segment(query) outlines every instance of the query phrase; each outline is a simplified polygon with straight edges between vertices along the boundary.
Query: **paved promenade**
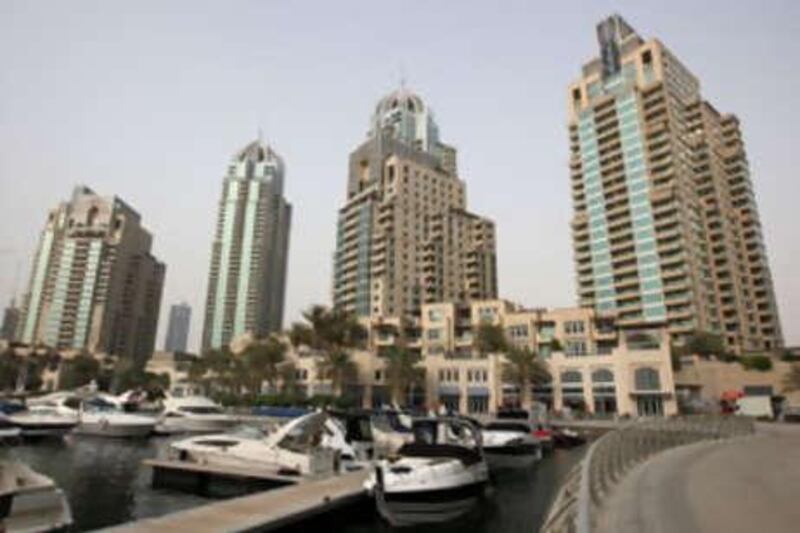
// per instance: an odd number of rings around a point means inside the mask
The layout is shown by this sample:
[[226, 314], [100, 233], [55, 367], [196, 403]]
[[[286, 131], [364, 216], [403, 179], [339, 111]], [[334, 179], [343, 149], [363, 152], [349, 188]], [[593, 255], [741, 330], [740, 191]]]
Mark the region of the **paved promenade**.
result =
[[615, 490], [599, 520], [599, 531], [606, 533], [617, 532], [674, 533], [732, 533], [745, 532], [794, 533], [800, 530], [800, 425], [778, 425], [758, 424], [755, 435], [728, 441], [703, 442], [666, 451], [634, 469]]

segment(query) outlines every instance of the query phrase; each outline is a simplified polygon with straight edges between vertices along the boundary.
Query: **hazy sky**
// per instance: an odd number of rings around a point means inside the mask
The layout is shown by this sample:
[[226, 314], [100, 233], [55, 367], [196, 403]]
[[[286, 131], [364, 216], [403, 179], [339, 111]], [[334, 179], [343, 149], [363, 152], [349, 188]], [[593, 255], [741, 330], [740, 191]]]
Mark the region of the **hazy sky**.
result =
[[198, 347], [211, 241], [223, 174], [231, 155], [255, 136], [259, 126], [287, 163], [286, 194], [294, 206], [285, 323], [290, 323], [312, 302], [329, 302], [336, 213], [344, 198], [348, 155], [365, 137], [371, 112], [380, 97], [398, 85], [400, 72], [435, 111], [443, 141], [456, 145], [470, 209], [497, 221], [500, 295], [533, 306], [563, 306], [575, 304], [569, 222], [571, 206], [567, 160], [566, 85], [578, 76], [581, 64], [597, 53], [594, 24], [611, 12], [618, 11], [646, 38], [656, 35], [700, 78], [704, 95], [721, 111], [737, 112], [742, 121], [787, 343], [800, 343], [800, 241], [797, 234], [800, 66], [800, 1], [547, 2], [383, 1], [64, 1], [0, 0], [0, 303], [6, 304], [15, 289], [15, 272], [20, 268], [18, 291], [26, 286], [34, 248], [48, 209], [68, 197], [75, 183], [85, 183], [104, 195], [117, 194], [135, 207], [155, 236], [154, 253], [168, 264], [160, 324], [159, 349], [170, 304], [184, 298], [194, 307], [190, 347]]

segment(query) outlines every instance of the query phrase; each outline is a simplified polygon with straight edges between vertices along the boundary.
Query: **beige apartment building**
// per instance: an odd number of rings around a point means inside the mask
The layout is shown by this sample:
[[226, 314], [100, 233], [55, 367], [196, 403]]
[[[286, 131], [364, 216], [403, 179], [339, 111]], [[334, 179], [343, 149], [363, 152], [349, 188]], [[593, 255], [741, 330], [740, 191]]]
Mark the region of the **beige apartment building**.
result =
[[367, 140], [351, 154], [346, 204], [339, 210], [336, 252], [334, 258], [333, 302], [336, 307], [352, 312], [363, 318], [418, 318], [423, 303], [443, 301], [465, 301], [475, 298], [493, 298], [497, 296], [495, 230], [493, 222], [466, 211], [466, 186], [457, 174], [456, 149], [441, 142], [431, 110], [420, 97], [404, 87], [382, 99], [376, 106]]
[[165, 266], [151, 254], [152, 235], [142, 226], [140, 214], [118, 197], [101, 197], [86, 186], [78, 186], [70, 199], [49, 212], [35, 257], [17, 337], [23, 343], [30, 345], [42, 344], [57, 350], [73, 350], [127, 357], [144, 363], [153, 352], [165, 270]]
[[[370, 349], [353, 353], [353, 359], [358, 369], [357, 383], [348, 385], [346, 393], [366, 407], [390, 403], [390, 394], [385, 372], [385, 361], [380, 355], [382, 348], [395, 345], [401, 334], [408, 348], [420, 351], [425, 375], [424, 386], [408, 393], [411, 404], [435, 409], [443, 405], [451, 409], [470, 414], [493, 414], [502, 405], [517, 401], [521, 395], [514, 385], [504, 382], [503, 371], [506, 363], [502, 354], [479, 354], [474, 347], [474, 331], [484, 321], [502, 326], [509, 341], [537, 352], [549, 368], [553, 381], [532, 388], [533, 399], [552, 410], [563, 411], [567, 408], [608, 415], [654, 416], [675, 414], [677, 410], [667, 330], [663, 325], [651, 324], [632, 326], [620, 324], [615, 318], [584, 308], [560, 309], [526, 309], [503, 300], [482, 300], [469, 303], [424, 304], [418, 325], [388, 321], [373, 321], [370, 326]], [[320, 379], [316, 371], [316, 360], [312, 352], [294, 351], [292, 357], [296, 360], [298, 382], [307, 394], [330, 394], [330, 384]]]
[[621, 325], [644, 322], [667, 323], [672, 336], [679, 342], [693, 331], [702, 330], [722, 335], [728, 349], [737, 353], [774, 350], [783, 344], [772, 281], [739, 123], [734, 115], [721, 114], [701, 96], [699, 80], [657, 39], [643, 40], [622, 18], [615, 14], [597, 25], [600, 55], [583, 66], [581, 78], [568, 87], [568, 114], [572, 191], [574, 210], [572, 225], [579, 305], [614, 314]]

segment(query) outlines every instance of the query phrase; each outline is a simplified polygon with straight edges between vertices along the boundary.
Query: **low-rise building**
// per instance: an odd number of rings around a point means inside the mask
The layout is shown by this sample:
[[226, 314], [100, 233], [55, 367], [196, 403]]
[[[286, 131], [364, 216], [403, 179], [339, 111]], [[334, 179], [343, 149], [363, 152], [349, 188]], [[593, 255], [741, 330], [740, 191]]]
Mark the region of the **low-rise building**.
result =
[[[515, 386], [504, 381], [505, 356], [495, 353], [479, 353], [475, 346], [475, 333], [482, 322], [501, 326], [509, 343], [536, 352], [547, 365], [552, 378], [549, 383], [535, 385], [531, 390], [533, 399], [555, 411], [562, 411], [566, 408], [601, 414], [642, 416], [675, 414], [677, 409], [668, 335], [663, 324], [619, 325], [612, 316], [581, 308], [559, 309], [527, 309], [503, 300], [483, 300], [466, 304], [450, 303], [424, 304], [420, 318], [415, 321], [381, 320], [367, 323], [370, 334], [367, 350], [353, 351], [352, 359], [358, 370], [357, 378], [343, 391], [357, 403], [367, 407], [390, 403], [390, 387], [386, 377], [384, 350], [399, 343], [420, 354], [425, 377], [423, 386], [409, 392], [409, 404], [436, 409], [442, 406], [468, 414], [495, 413], [500, 406], [518, 401], [521, 395]], [[298, 386], [308, 395], [331, 393], [330, 383], [317, 373], [317, 358], [312, 351], [292, 350], [290, 356], [295, 363]]]

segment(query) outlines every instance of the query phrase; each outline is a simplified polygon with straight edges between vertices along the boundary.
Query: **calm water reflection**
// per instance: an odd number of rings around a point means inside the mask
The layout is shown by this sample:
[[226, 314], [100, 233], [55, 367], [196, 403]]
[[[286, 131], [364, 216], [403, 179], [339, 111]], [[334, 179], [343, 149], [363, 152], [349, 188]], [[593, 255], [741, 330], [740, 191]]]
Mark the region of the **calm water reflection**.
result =
[[83, 437], [69, 437], [62, 442], [46, 441], [20, 445], [4, 449], [1, 453], [24, 461], [36, 470], [51, 477], [66, 492], [72, 508], [76, 530], [83, 531], [121, 523], [136, 518], [155, 516], [205, 503], [209, 500], [195, 496], [161, 490], [155, 490], [150, 487], [151, 473], [149, 468], [141, 466], [142, 460], [156, 457], [159, 451], [168, 441], [162, 439], [136, 440]]
[[[169, 441], [162, 439], [141, 441], [84, 437], [69, 437], [63, 442], [40, 442], [3, 448], [0, 454], [22, 460], [38, 471], [51, 477], [68, 495], [73, 512], [77, 531], [89, 530], [121, 523], [137, 518], [156, 516], [206, 503], [212, 500], [176, 492], [151, 489], [151, 469], [141, 466], [142, 460], [156, 457]], [[415, 528], [415, 530], [441, 533], [472, 532], [510, 533], [535, 531], [541, 523], [560, 482], [585, 451], [583, 447], [575, 450], [560, 450], [548, 456], [531, 471], [512, 471], [496, 477], [493, 493], [486, 504], [456, 522], [429, 528]], [[393, 529], [380, 520], [370, 502], [359, 509], [349, 509], [333, 515], [328, 515], [293, 529], [297, 531], [342, 531], [348, 533], [389, 532]]]

